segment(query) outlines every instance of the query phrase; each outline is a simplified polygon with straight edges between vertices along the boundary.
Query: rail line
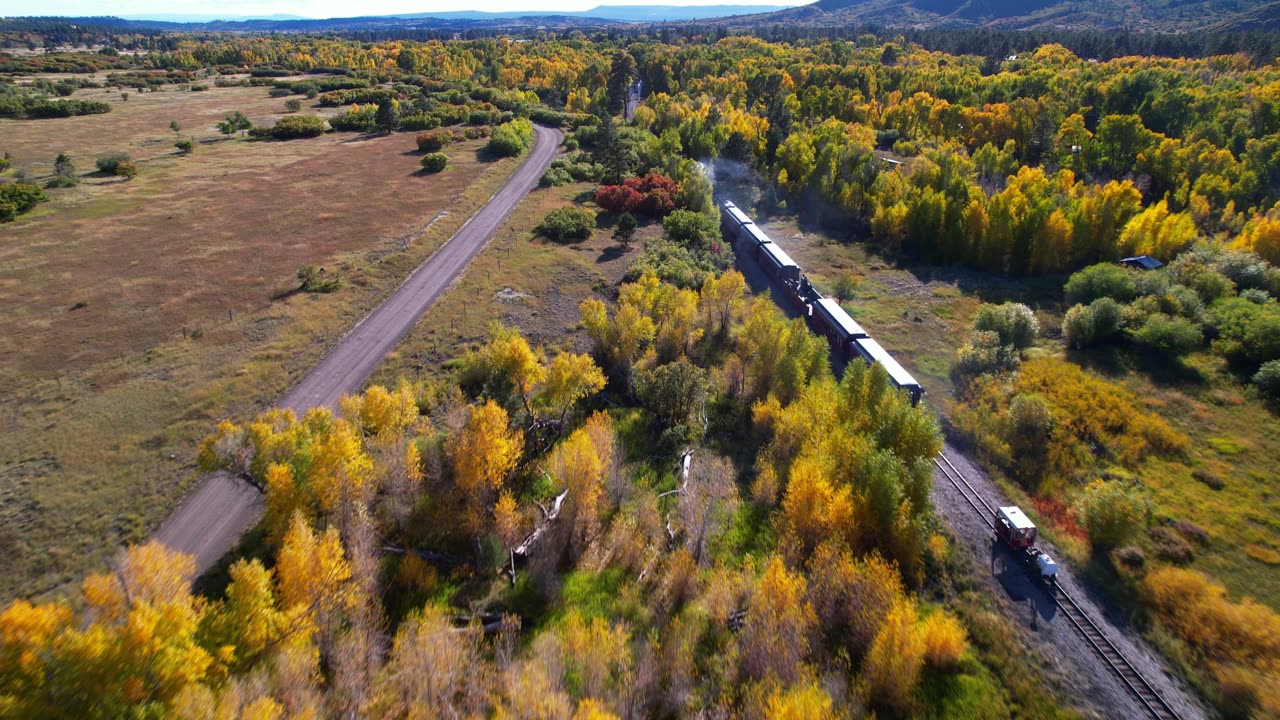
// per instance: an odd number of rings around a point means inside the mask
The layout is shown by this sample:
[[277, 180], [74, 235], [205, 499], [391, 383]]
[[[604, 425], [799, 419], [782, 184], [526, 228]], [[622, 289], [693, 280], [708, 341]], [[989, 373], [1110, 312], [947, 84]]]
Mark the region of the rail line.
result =
[[[1055, 585], [1056, 592], [1051, 591], [1051, 597], [1076, 630], [1089, 644], [1113, 672], [1156, 720], [1180, 720], [1180, 716], [1138, 670], [1064, 588]], [[981, 518], [984, 523], [994, 531], [993, 517], [994, 509], [988, 504], [943, 453], [933, 460], [935, 465]]]

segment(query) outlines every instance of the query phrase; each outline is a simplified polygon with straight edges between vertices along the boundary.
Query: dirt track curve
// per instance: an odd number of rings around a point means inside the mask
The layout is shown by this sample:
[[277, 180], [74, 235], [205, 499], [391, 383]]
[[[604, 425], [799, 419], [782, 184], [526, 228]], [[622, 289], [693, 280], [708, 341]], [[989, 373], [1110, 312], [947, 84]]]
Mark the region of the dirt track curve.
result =
[[[352, 328], [311, 371], [281, 397], [277, 405], [301, 413], [312, 407], [333, 407], [343, 394], [359, 391], [373, 370], [483, 247], [525, 195], [532, 190], [556, 154], [561, 135], [558, 130], [535, 125], [536, 139], [529, 155], [504, 186], [438, 251], [417, 268], [392, 295]], [[206, 478], [199, 489], [161, 525], [154, 537], [171, 548], [194, 555], [200, 573], [215, 564], [261, 516], [263, 508], [262, 496], [255, 487], [227, 473], [215, 473]]]

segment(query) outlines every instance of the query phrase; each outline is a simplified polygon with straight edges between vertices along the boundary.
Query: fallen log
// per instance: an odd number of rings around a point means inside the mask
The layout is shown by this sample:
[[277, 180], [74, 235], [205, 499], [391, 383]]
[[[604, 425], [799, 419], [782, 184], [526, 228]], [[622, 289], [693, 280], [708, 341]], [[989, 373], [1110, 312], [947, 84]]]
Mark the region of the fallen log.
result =
[[565, 500], [570, 492], [567, 487], [563, 492], [554, 498], [551, 509], [549, 509], [540, 503], [537, 503], [543, 514], [543, 519], [535, 525], [534, 530], [513, 550], [514, 554], [523, 557], [527, 557], [532, 548], [541, 540], [559, 516]]

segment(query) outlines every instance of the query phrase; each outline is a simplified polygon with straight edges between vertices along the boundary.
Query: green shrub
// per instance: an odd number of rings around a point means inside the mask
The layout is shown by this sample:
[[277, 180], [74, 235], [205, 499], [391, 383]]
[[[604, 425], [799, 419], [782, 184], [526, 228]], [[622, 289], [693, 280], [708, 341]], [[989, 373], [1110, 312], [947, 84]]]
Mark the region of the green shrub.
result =
[[676, 210], [663, 219], [663, 227], [666, 233], [670, 238], [679, 242], [701, 246], [718, 237], [720, 232], [718, 223], [708, 215], [688, 210]]
[[1123, 545], [1143, 528], [1149, 515], [1149, 506], [1137, 489], [1119, 481], [1095, 480], [1082, 491], [1076, 505], [1076, 513], [1081, 526], [1085, 529], [1095, 550], [1103, 550]]
[[989, 331], [976, 331], [971, 333], [966, 343], [957, 351], [950, 373], [953, 382], [957, 387], [964, 388], [973, 380], [984, 375], [1004, 373], [1016, 370], [1021, 362], [1013, 346], [1001, 343], [999, 334]]
[[1122, 321], [1122, 307], [1110, 297], [1101, 297], [1086, 305], [1076, 305], [1069, 309], [1065, 316], [1062, 329], [1065, 341], [1069, 347], [1080, 349], [1108, 342], [1120, 336]]
[[341, 286], [341, 281], [335, 277], [330, 277], [323, 268], [308, 264], [300, 267], [296, 274], [301, 283], [299, 290], [310, 293], [329, 293], [338, 290]]
[[115, 172], [115, 176], [124, 177], [127, 181], [134, 178], [139, 174], [139, 169], [136, 163], [131, 161], [126, 160], [117, 164]]
[[415, 139], [418, 150], [422, 152], [433, 153], [437, 153], [445, 147], [452, 140], [452, 136], [446, 131], [441, 131], [419, 134]]
[[573, 178], [565, 168], [561, 167], [551, 167], [540, 177], [539, 184], [542, 188], [567, 185], [573, 183]]
[[65, 153], [60, 153], [56, 158], [54, 164], [54, 176], [46, 185], [46, 187], [53, 188], [62, 188], [74, 186], [79, 182], [75, 166], [70, 156]]
[[49, 200], [43, 189], [36, 185], [27, 183], [5, 183], [0, 185], [0, 222], [7, 222], [13, 220], [16, 216], [29, 210], [37, 204]]
[[125, 153], [113, 153], [97, 158], [95, 162], [98, 170], [105, 174], [112, 175], [116, 175], [119, 165], [123, 162], [129, 161], [129, 155]]
[[1155, 350], [1175, 356], [1181, 356], [1202, 346], [1204, 339], [1200, 328], [1185, 318], [1170, 316], [1163, 313], [1156, 313], [1149, 316], [1141, 327], [1131, 334], [1134, 340]]
[[973, 330], [996, 332], [1002, 345], [1010, 345], [1018, 349], [1024, 349], [1033, 343], [1039, 332], [1039, 325], [1031, 309], [1024, 304], [1008, 302], [1000, 305], [985, 304], [980, 307], [973, 325]]
[[349, 110], [331, 119], [330, 124], [335, 131], [371, 132], [375, 127], [377, 106], [368, 105]]
[[328, 129], [324, 119], [316, 116], [287, 116], [280, 119], [270, 130], [270, 137], [277, 139], [289, 139], [319, 137]]
[[448, 160], [447, 156], [442, 153], [434, 152], [426, 154], [422, 157], [421, 164], [423, 172], [428, 173], [437, 173], [442, 171], [446, 168]]
[[1064, 288], [1067, 302], [1074, 304], [1087, 304], [1101, 297], [1108, 297], [1122, 303], [1130, 302], [1138, 296], [1135, 280], [1135, 273], [1117, 264], [1111, 263], [1102, 263], [1087, 267], [1071, 275]]
[[299, 112], [302, 107], [302, 101], [296, 98], [291, 98], [285, 102], [285, 107], [287, 112], [294, 113]]
[[1253, 375], [1252, 382], [1264, 396], [1271, 400], [1280, 400], [1280, 360], [1272, 360], [1262, 364], [1258, 372]]
[[433, 115], [426, 113], [413, 113], [401, 117], [400, 124], [400, 129], [408, 131], [418, 131], [434, 129], [440, 125], [439, 118]]
[[269, 90], [269, 97], [275, 98], [284, 97], [292, 94], [292, 91], [286, 87], [274, 87]]
[[566, 206], [551, 211], [535, 229], [536, 233], [558, 242], [577, 239], [584, 239], [590, 236], [596, 222], [595, 213], [589, 210], [572, 206]]
[[519, 155], [532, 146], [534, 138], [533, 124], [528, 119], [518, 118], [501, 125], [494, 129], [487, 146], [488, 152], [496, 157], [513, 157]]

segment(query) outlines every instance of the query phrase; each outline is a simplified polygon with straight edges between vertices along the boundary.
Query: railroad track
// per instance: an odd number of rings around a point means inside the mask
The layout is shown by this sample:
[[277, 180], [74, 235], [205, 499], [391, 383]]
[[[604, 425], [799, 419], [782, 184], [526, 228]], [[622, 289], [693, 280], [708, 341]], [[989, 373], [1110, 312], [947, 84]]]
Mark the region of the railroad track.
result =
[[[1063, 587], [1055, 586], [1049, 591], [1057, 606], [1068, 619], [1076, 630], [1105, 662], [1110, 669], [1156, 720], [1181, 720], [1178, 714], [1089, 615]], [[986, 525], [994, 531], [994, 508], [988, 504], [943, 453], [932, 461], [979, 516]]]

